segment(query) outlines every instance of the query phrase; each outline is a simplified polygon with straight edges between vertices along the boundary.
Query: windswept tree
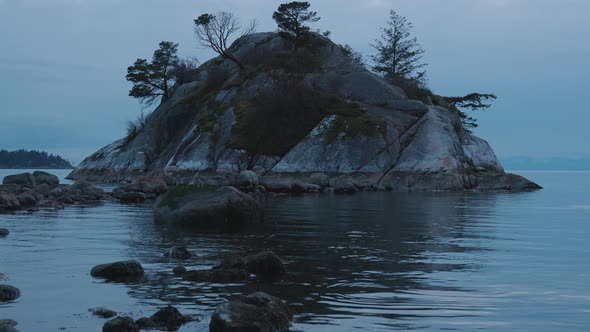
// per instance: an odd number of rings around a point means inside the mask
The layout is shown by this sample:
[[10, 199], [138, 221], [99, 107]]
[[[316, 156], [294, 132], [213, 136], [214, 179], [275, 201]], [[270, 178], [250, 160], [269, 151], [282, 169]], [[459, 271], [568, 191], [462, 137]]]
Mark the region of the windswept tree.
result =
[[443, 97], [445, 101], [451, 106], [455, 108], [458, 113], [462, 123], [462, 128], [467, 132], [471, 132], [471, 130], [478, 127], [477, 120], [473, 117], [469, 116], [465, 111], [472, 111], [485, 110], [491, 107], [493, 100], [497, 99], [496, 94], [488, 94], [472, 93], [462, 97]]
[[273, 18], [277, 23], [280, 30], [291, 37], [298, 38], [303, 36], [310, 32], [310, 28], [304, 24], [308, 22], [312, 23], [319, 21], [321, 18], [317, 16], [317, 12], [309, 10], [310, 6], [309, 2], [299, 2], [295, 1], [290, 3], [282, 4], [279, 6], [278, 10], [273, 13]]
[[423, 83], [425, 73], [422, 69], [427, 65], [421, 62], [424, 51], [419, 44], [416, 37], [412, 36], [411, 32], [413, 25], [404, 17], [392, 10], [386, 26], [381, 29], [382, 34], [381, 38], [376, 40], [372, 46], [376, 49], [377, 54], [372, 57], [374, 64], [372, 69], [394, 83], [400, 80], [410, 80], [419, 83]]
[[134, 64], [127, 69], [126, 79], [134, 84], [129, 93], [130, 96], [138, 98], [144, 103], [149, 105], [159, 98], [165, 100], [169, 97], [170, 89], [174, 83], [174, 76], [172, 72], [179, 59], [177, 54], [178, 44], [170, 42], [164, 41], [159, 44], [159, 49], [154, 52], [151, 63], [144, 59], [137, 59]]
[[248, 26], [243, 31], [238, 19], [233, 13], [227, 12], [221, 12], [215, 15], [211, 14], [203, 14], [194, 20], [195, 26], [195, 34], [202, 46], [209, 48], [223, 57], [232, 61], [242, 69], [246, 66], [229, 50], [232, 40], [238, 40], [245, 36], [252, 34], [256, 28], [256, 21], [252, 20]]

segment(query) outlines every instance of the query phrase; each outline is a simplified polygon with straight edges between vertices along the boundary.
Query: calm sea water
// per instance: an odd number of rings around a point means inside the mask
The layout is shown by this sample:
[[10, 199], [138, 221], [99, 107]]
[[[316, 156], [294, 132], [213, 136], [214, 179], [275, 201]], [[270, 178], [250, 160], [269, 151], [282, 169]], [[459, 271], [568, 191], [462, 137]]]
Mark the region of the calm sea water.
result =
[[[295, 329], [307, 331], [379, 331], [402, 330], [439, 331], [589, 331], [590, 324], [590, 173], [544, 172], [520, 172], [545, 187], [542, 191], [527, 193], [365, 193], [352, 196], [328, 195], [274, 198], [267, 201], [266, 222], [242, 234], [179, 233], [154, 225], [150, 206], [111, 204], [71, 207], [61, 211], [19, 215], [0, 215], [0, 226], [11, 229], [11, 236], [0, 240], [0, 273], [5, 273], [9, 283], [20, 288], [23, 296], [14, 303], [0, 304], [0, 318], [16, 319], [22, 331], [100, 331], [104, 320], [89, 315], [87, 308], [104, 306], [136, 317], [151, 315], [160, 305], [173, 304], [186, 314], [201, 315], [202, 321], [184, 327], [181, 331], [206, 331], [210, 314], [226, 297], [261, 290], [287, 300], [295, 313]], [[171, 270], [177, 263], [162, 257], [164, 250], [175, 245], [186, 245], [198, 256], [185, 263], [190, 268], [209, 268], [226, 255], [272, 249], [286, 260], [289, 276], [284, 282], [272, 285], [253, 283], [228, 285], [185, 282], [174, 277]], [[144, 266], [148, 279], [134, 284], [107, 283], [90, 278], [89, 271], [94, 265], [124, 259], [138, 259]], [[0, 171], [0, 176], [15, 171]]]

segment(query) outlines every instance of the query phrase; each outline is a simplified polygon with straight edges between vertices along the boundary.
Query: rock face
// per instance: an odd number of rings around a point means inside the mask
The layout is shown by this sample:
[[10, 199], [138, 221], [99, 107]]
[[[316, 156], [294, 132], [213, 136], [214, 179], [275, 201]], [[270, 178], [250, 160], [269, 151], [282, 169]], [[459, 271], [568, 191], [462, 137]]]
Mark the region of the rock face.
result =
[[[292, 44], [273, 33], [259, 33], [247, 37], [233, 47], [235, 54], [243, 59], [250, 70], [240, 70], [228, 60], [217, 58], [202, 66], [199, 79], [176, 87], [172, 96], [150, 115], [145, 129], [131, 140], [120, 140], [101, 149], [87, 158], [70, 174], [70, 178], [109, 182], [130, 181], [140, 176], [163, 177], [168, 184], [192, 184], [226, 186], [253, 186], [258, 180], [268, 191], [285, 192], [300, 191], [302, 187], [290, 185], [295, 181], [327, 187], [326, 177], [316, 175], [321, 174], [353, 183], [361, 182], [363, 188], [389, 188], [395, 190], [454, 190], [494, 188], [529, 189], [535, 186], [525, 181], [489, 185], [490, 177], [480, 181], [480, 177], [490, 174], [504, 175], [504, 171], [498, 159], [486, 141], [462, 130], [458, 113], [440, 97], [427, 98], [423, 101], [413, 100], [401, 88], [394, 86], [353, 62], [341, 48], [326, 38], [314, 34], [310, 45], [293, 52]], [[306, 97], [319, 96], [317, 102], [295, 107], [301, 114], [294, 120], [284, 113], [285, 122], [277, 121], [273, 112], [263, 113], [275, 97], [280, 107], [298, 100], [297, 95], [279, 95], [276, 88], [296, 77], [303, 77], [294, 86], [303, 90]], [[508, 177], [497, 176], [494, 181], [511, 181]], [[298, 75], [277, 76], [277, 72], [294, 73]], [[264, 136], [259, 133], [276, 131], [276, 135]]]
[[236, 300], [221, 305], [217, 308], [212, 316], [210, 323], [210, 332], [216, 332], [250, 331], [255, 332], [288, 332], [292, 315], [287, 305], [277, 298], [261, 292], [257, 292], [247, 296], [243, 296]]
[[13, 286], [7, 285], [0, 285], [0, 302], [6, 302], [13, 301], [19, 298], [20, 296], [20, 290], [17, 288]]
[[132, 260], [99, 265], [93, 268], [90, 273], [92, 277], [99, 278], [103, 278], [109, 280], [117, 281], [137, 279], [141, 278], [144, 274], [144, 270], [139, 262]]
[[232, 187], [224, 187], [217, 189], [206, 188], [194, 186], [180, 186], [172, 189], [158, 199], [154, 208], [155, 222], [174, 224], [186, 227], [197, 228], [235, 228], [251, 222], [260, 222], [262, 218], [262, 205], [251, 197]]

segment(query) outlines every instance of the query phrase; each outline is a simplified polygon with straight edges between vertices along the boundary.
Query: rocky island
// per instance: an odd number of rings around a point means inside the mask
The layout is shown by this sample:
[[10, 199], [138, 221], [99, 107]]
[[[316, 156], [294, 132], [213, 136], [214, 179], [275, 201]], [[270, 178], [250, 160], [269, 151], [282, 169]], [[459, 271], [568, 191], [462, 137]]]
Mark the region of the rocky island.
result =
[[162, 102], [147, 118], [143, 129], [134, 136], [114, 142], [88, 157], [70, 174], [68, 178], [102, 182], [125, 182], [144, 175], [163, 177], [169, 185], [188, 184], [224, 186], [237, 184], [239, 174], [246, 170], [255, 173], [266, 190], [289, 192], [307, 184], [364, 190], [527, 190], [541, 187], [519, 176], [505, 173], [493, 150], [486, 141], [462, 129], [460, 115], [445, 98], [436, 95], [414, 96], [355, 62], [346, 49], [320, 34], [310, 33], [311, 41], [303, 47], [297, 47], [278, 33], [256, 33], [241, 38], [229, 48], [242, 61], [245, 68], [240, 68], [235, 62], [220, 56], [200, 66], [194, 80], [176, 84], [170, 97]]

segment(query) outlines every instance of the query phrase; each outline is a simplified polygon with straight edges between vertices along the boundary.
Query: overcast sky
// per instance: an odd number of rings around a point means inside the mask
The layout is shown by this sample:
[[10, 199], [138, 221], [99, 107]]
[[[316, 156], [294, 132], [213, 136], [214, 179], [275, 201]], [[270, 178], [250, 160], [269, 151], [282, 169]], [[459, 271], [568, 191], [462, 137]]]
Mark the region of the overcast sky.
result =
[[[590, 0], [315, 0], [310, 3], [323, 19], [312, 27], [332, 31], [333, 40], [348, 44], [367, 55], [373, 53], [370, 45], [393, 8], [415, 25], [415, 34], [426, 51], [425, 60], [431, 87], [434, 92], [445, 95], [462, 95], [473, 91], [497, 93], [499, 99], [491, 110], [479, 115], [480, 126], [475, 133], [490, 142], [500, 157], [519, 156], [590, 156], [589, 141], [590, 110], [588, 106], [590, 70]], [[138, 102], [127, 96], [130, 86], [125, 80], [126, 68], [138, 57], [148, 58], [161, 40], [179, 42], [182, 56], [196, 56], [203, 62], [214, 55], [198, 47], [193, 36], [193, 19], [203, 12], [233, 11], [246, 21], [255, 17], [259, 23], [258, 32], [275, 30], [272, 13], [282, 1], [255, 0], [0, 0], [0, 149], [41, 149], [60, 154], [76, 162], [103, 146], [123, 136], [126, 121], [134, 118], [143, 110]]]

